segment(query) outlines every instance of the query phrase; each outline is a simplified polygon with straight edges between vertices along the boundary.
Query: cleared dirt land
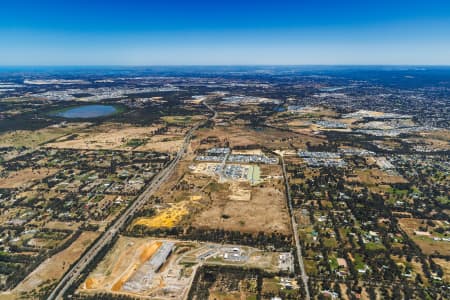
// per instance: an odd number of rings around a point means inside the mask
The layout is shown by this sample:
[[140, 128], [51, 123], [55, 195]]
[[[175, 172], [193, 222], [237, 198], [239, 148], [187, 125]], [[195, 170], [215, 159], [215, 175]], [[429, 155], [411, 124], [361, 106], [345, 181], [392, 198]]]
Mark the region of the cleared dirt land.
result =
[[96, 268], [88, 277], [85, 282], [81, 287], [81, 290], [88, 291], [112, 291], [116, 292], [120, 291], [124, 283], [133, 275], [135, 271], [155, 253], [161, 245], [161, 242], [148, 239], [144, 239], [125, 237], [121, 236], [117, 242], [108, 254]]
[[[279, 186], [274, 187], [270, 184], [265, 183], [257, 187], [252, 187], [248, 184], [245, 189], [241, 186], [225, 184], [218, 184], [211, 193], [211, 204], [204, 210], [194, 217], [192, 225], [199, 228], [220, 229], [253, 233], [262, 231], [268, 233], [277, 232], [285, 234], [290, 234], [289, 227], [289, 218], [283, 189]], [[249, 194], [249, 197], [237, 197], [243, 194]]]
[[186, 214], [187, 215], [189, 211], [186, 207], [188, 201], [182, 201], [171, 205], [171, 207], [165, 209], [159, 212], [156, 216], [148, 218], [145, 217], [137, 219], [132, 225], [142, 225], [153, 228], [171, 228], [178, 224]]
[[27, 168], [14, 172], [10, 172], [6, 178], [0, 178], [0, 188], [18, 188], [27, 185], [33, 181], [38, 180], [45, 178], [54, 174], [59, 170], [55, 169], [43, 168], [38, 169]]
[[[287, 209], [280, 165], [261, 165], [263, 182], [253, 185], [248, 180], [233, 180], [229, 179], [219, 182], [218, 176], [197, 171], [196, 165], [209, 165], [209, 163], [202, 163], [182, 162], [169, 180], [162, 186], [157, 195], [162, 201], [164, 208], [159, 209], [155, 216], [137, 218], [132, 225], [142, 225], [152, 228], [166, 228], [182, 224], [204, 229], [222, 229], [232, 231], [255, 233], [262, 231], [268, 233], [279, 233], [290, 235], [289, 217]], [[190, 188], [181, 190], [181, 186]]]
[[[73, 264], [92, 242], [97, 238], [98, 234], [97, 232], [83, 232], [69, 247], [49, 258], [40, 265], [31, 273], [10, 293], [11, 299], [13, 299], [21, 293], [24, 292], [29, 292], [38, 288], [48, 281], [55, 281], [60, 279], [67, 270], [71, 264]], [[4, 296], [0, 294], [0, 300]]]
[[[262, 231], [268, 233], [278, 233], [290, 235], [289, 217], [287, 209], [282, 176], [281, 167], [277, 165], [260, 165], [262, 182], [252, 186], [248, 180], [233, 179], [219, 180], [218, 175], [204, 170], [210, 165], [218, 165], [213, 163], [200, 163], [193, 161], [195, 156], [190, 156], [187, 160], [180, 163], [178, 167], [169, 180], [162, 185], [156, 196], [160, 198], [169, 208], [159, 211], [155, 217], [140, 218], [135, 221], [134, 225], [138, 224], [150, 227], [168, 227], [179, 224], [205, 229], [220, 229], [250, 233], [256, 233]], [[191, 197], [198, 195], [203, 196], [197, 200]]]

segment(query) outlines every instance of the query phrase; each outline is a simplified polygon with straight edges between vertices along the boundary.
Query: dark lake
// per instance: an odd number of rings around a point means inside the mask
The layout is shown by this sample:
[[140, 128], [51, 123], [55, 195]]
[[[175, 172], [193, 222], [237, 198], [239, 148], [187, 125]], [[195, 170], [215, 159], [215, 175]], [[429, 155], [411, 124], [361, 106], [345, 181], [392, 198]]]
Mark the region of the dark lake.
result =
[[117, 108], [113, 106], [109, 105], [85, 105], [71, 108], [69, 108], [52, 114], [55, 116], [66, 118], [93, 118], [111, 115], [117, 112]]

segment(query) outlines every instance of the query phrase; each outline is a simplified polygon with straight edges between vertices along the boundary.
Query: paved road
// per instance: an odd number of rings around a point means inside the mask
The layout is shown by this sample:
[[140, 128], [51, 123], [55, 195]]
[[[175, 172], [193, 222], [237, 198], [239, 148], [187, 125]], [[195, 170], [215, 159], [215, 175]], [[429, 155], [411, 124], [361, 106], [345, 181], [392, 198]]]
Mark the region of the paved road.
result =
[[282, 163], [283, 176], [285, 180], [286, 191], [288, 202], [289, 209], [291, 217], [291, 221], [294, 238], [296, 246], [299, 265], [301, 273], [301, 277], [304, 284], [306, 295], [305, 299], [310, 300], [310, 296], [308, 284], [308, 277], [305, 271], [303, 259], [302, 254], [302, 250], [299, 242], [298, 231], [298, 227], [295, 218], [292, 204], [292, 200], [290, 192], [290, 188], [289, 184], [283, 155], [279, 155]]
[[[128, 219], [133, 217], [136, 212], [143, 206], [160, 186], [164, 182], [169, 178], [178, 163], [186, 152], [193, 134], [200, 126], [202, 124], [198, 124], [188, 131], [185, 137], [183, 145], [169, 165], [158, 174], [154, 178], [144, 192], [127, 208], [123, 214], [114, 221], [113, 225], [110, 226], [94, 244], [65, 275], [52, 292], [49, 297], [48, 300], [59, 299], [63, 299], [63, 296], [68, 289], [77, 279], [88, 265], [98, 254], [101, 249], [113, 240], [113, 239], [120, 231]], [[217, 116], [217, 112], [211, 107], [207, 103], [203, 102], [206, 107], [213, 112], [213, 116], [208, 119], [213, 121]]]

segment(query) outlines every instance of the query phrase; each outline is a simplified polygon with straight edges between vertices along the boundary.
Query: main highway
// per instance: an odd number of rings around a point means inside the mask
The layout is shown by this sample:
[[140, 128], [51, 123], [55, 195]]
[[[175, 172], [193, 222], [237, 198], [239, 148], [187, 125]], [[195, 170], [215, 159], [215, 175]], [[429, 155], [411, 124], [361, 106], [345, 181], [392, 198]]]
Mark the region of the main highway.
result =
[[308, 277], [305, 270], [304, 265], [301, 246], [299, 241], [298, 230], [297, 222], [296, 222], [292, 204], [292, 199], [290, 191], [290, 188], [287, 175], [283, 154], [280, 154], [280, 158], [282, 163], [283, 176], [285, 180], [285, 185], [290, 215], [291, 217], [291, 221], [294, 238], [297, 252], [298, 261], [300, 269], [301, 274], [300, 275], [304, 285], [306, 295], [304, 300], [310, 300], [310, 295], [308, 283]]
[[[189, 145], [193, 134], [202, 124], [197, 124], [188, 131], [184, 139], [182, 146], [168, 166], [155, 176], [149, 185], [144, 191], [125, 211], [121, 216], [117, 218], [111, 226], [107, 228], [100, 238], [96, 240], [94, 244], [71, 268], [64, 276], [49, 296], [48, 300], [59, 299], [63, 299], [63, 297], [71, 285], [73, 285], [92, 260], [97, 256], [102, 249], [110, 243], [120, 231], [129, 219], [133, 217], [138, 210], [145, 204], [160, 186], [164, 182], [170, 177], [178, 163], [187, 151]], [[214, 120], [217, 116], [217, 112], [209, 105], [204, 100], [203, 104], [214, 114], [207, 120]]]

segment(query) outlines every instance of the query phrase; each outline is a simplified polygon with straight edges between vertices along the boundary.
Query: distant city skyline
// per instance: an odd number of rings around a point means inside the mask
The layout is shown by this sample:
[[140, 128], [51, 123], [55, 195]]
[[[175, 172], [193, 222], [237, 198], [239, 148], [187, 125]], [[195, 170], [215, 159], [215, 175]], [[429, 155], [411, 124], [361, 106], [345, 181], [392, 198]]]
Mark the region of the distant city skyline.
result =
[[174, 1], [108, 1], [104, 0], [56, 1], [52, 0], [36, 1], [3, 2], [0, 12], [0, 66], [25, 65], [333, 65], [450, 65], [450, 2], [437, 0], [423, 1], [357, 1], [353, 0], [343, 1], [318, 0], [314, 1]]

